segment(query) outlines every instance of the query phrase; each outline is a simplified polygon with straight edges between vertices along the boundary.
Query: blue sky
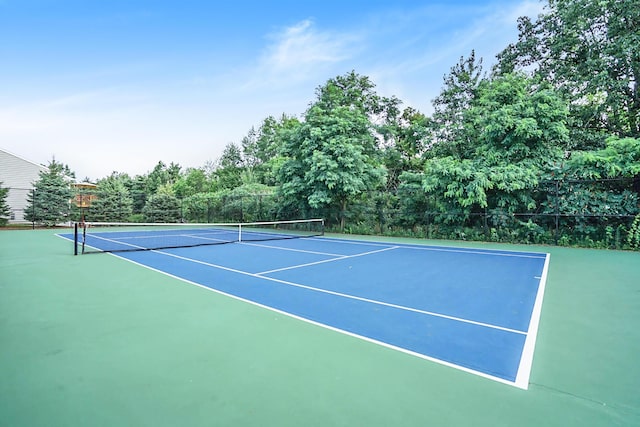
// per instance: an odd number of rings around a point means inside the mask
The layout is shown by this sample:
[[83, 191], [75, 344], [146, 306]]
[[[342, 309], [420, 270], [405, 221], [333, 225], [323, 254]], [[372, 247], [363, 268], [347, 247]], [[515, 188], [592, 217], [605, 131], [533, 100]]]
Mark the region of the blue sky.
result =
[[315, 89], [331, 78], [353, 70], [372, 79], [379, 95], [398, 97], [406, 105], [430, 115], [432, 100], [439, 94], [444, 76], [462, 55], [466, 57], [474, 48], [488, 71], [498, 52], [517, 39], [517, 16], [537, 16], [544, 4], [536, 0], [332, 1], [144, 1], [0, 0], [0, 148], [44, 165], [53, 158], [69, 165], [79, 179], [104, 177], [115, 171], [137, 175], [151, 170], [158, 161], [175, 162], [184, 167], [201, 167], [208, 161], [215, 161], [229, 142], [239, 143], [253, 125], [256, 129], [266, 116], [295, 115], [301, 117], [315, 96]]

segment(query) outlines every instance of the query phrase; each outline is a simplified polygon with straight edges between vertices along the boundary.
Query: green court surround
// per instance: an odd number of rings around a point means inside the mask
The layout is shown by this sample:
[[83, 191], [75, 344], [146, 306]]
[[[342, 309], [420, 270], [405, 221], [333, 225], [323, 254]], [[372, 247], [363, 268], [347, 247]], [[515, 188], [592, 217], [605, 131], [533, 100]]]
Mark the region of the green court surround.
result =
[[524, 426], [640, 426], [640, 253], [632, 252], [461, 242], [421, 241], [432, 244], [535, 251], [552, 253], [529, 389], [525, 391], [328, 330], [182, 282], [109, 255], [72, 256], [72, 244], [54, 235], [61, 230], [2, 230], [0, 238], [0, 425], [15, 426]]

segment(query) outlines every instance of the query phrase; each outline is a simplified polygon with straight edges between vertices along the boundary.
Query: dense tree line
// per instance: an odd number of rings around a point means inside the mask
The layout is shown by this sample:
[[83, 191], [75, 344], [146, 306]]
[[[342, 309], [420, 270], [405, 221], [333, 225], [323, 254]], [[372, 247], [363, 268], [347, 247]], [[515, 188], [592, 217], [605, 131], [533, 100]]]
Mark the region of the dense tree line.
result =
[[640, 2], [630, 1], [549, 0], [544, 12], [535, 19], [520, 17], [518, 41], [504, 48], [491, 71], [483, 71], [483, 61], [470, 51], [444, 76], [442, 91], [433, 101], [433, 114], [428, 116], [392, 97], [378, 95], [373, 81], [353, 71], [330, 79], [316, 89], [316, 98], [301, 116], [266, 117], [257, 129], [253, 127], [239, 143], [229, 143], [218, 160], [198, 168], [182, 169], [179, 165], [160, 162], [146, 175], [131, 177], [117, 172], [98, 181], [97, 201], [90, 210], [91, 220], [120, 221], [245, 221], [321, 216], [336, 229], [356, 232], [387, 232], [436, 237], [479, 238], [500, 241], [549, 242], [627, 247], [638, 247], [639, 209], [640, 147]]

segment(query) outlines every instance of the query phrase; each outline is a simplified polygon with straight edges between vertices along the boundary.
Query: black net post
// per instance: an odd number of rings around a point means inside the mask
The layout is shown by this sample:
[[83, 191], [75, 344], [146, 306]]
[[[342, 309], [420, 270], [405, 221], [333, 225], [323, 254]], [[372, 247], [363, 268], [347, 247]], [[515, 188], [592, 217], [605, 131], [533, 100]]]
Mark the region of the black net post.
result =
[[78, 255], [78, 224], [76, 221], [74, 224], [74, 256]]

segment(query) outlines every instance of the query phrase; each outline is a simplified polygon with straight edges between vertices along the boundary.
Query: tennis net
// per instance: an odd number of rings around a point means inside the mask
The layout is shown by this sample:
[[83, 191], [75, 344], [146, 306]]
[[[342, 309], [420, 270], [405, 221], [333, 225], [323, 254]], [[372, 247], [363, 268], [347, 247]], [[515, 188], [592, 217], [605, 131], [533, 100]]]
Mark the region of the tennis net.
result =
[[200, 224], [178, 223], [165, 224], [153, 223], [115, 223], [99, 222], [77, 223], [75, 229], [75, 253], [118, 252], [140, 251], [215, 245], [239, 242], [250, 242], [276, 240], [320, 236], [324, 234], [324, 220], [320, 219], [281, 221], [245, 223]]

